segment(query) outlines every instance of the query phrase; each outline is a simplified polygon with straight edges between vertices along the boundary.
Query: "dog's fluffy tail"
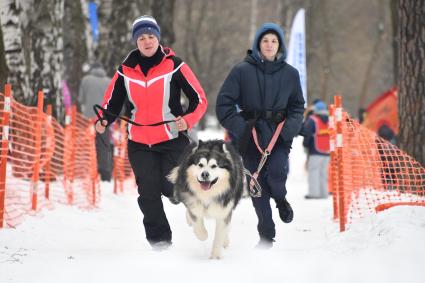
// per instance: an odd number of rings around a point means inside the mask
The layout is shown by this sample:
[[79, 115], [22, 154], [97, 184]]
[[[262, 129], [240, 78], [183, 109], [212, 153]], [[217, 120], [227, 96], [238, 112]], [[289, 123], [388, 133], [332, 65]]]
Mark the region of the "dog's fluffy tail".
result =
[[177, 180], [178, 174], [179, 166], [178, 166], [174, 168], [170, 171], [169, 175], [167, 175], [167, 179], [173, 184], [175, 184]]

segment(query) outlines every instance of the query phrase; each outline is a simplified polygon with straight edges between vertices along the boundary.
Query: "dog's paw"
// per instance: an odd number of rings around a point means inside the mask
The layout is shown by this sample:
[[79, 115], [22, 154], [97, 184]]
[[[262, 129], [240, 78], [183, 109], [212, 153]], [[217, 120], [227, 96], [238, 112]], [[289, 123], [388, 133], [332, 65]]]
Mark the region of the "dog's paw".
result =
[[225, 248], [226, 249], [229, 245], [229, 240], [228, 236], [226, 236], [223, 243], [223, 248]]
[[180, 200], [176, 197], [178, 196], [173, 195], [169, 197], [169, 201], [173, 204], [176, 205], [180, 203]]
[[205, 241], [208, 237], [208, 233], [206, 229], [204, 228], [198, 229], [194, 228], [194, 232], [197, 238], [201, 241]]
[[221, 255], [219, 251], [213, 250], [209, 258], [210, 259], [221, 259]]
[[190, 215], [189, 211], [187, 209], [186, 214], [186, 220], [188, 225], [191, 226], [192, 226], [194, 222], [193, 221], [193, 220]]

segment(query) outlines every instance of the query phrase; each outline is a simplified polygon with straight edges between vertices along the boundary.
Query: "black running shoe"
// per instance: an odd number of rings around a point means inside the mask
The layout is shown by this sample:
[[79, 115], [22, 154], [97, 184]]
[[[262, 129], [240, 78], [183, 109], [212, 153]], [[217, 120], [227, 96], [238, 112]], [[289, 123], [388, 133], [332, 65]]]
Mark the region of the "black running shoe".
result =
[[276, 207], [277, 207], [279, 211], [279, 215], [281, 219], [284, 223], [288, 223], [292, 222], [294, 214], [292, 208], [286, 199], [285, 197], [283, 200], [276, 200]]
[[160, 241], [158, 242], [151, 242], [152, 249], [155, 251], [162, 251], [167, 249], [172, 246], [172, 242], [170, 241]]
[[257, 249], [269, 249], [273, 247], [273, 243], [276, 240], [268, 238], [260, 235], [260, 239], [257, 245], [256, 246]]

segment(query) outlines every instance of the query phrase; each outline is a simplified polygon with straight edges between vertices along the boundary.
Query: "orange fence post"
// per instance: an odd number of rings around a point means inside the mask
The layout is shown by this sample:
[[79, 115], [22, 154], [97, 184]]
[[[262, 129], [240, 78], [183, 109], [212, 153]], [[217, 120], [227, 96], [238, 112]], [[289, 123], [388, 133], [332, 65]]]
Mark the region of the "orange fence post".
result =
[[64, 170], [64, 181], [68, 204], [72, 205], [74, 201], [73, 185], [75, 174], [75, 156], [76, 124], [76, 107], [72, 105], [72, 108], [67, 111], [65, 118], [65, 135], [67, 139], [65, 145]]
[[119, 163], [120, 165], [119, 158], [119, 149], [121, 142], [119, 123], [115, 122], [112, 129], [113, 133], [113, 141], [114, 145], [113, 154], [113, 172], [114, 184], [113, 193], [116, 194], [118, 193], [119, 171]]
[[71, 139], [70, 144], [71, 148], [70, 153], [70, 166], [69, 179], [70, 185], [68, 193], [70, 194], [68, 196], [69, 204], [73, 204], [74, 199], [73, 184], [75, 176], [76, 153], [76, 111], [77, 113], [76, 105], [73, 105], [71, 109], [71, 126], [70, 124], [71, 130]]
[[338, 197], [338, 207], [340, 223], [340, 232], [345, 231], [345, 226], [346, 222], [345, 215], [345, 202], [344, 204], [345, 196], [344, 189], [343, 152], [343, 145], [342, 122], [342, 100], [341, 96], [335, 96], [335, 111], [336, 133], [336, 149], [338, 173], [337, 175], [338, 181], [338, 187], [337, 191]]
[[128, 123], [124, 122], [120, 124], [121, 129], [120, 130], [120, 175], [121, 181], [119, 189], [120, 192], [123, 193], [124, 189], [125, 172], [124, 172], [126, 153], [127, 144], [126, 139], [126, 134], [127, 124]]
[[37, 210], [38, 183], [39, 179], [40, 164], [41, 146], [41, 127], [43, 110], [44, 96], [43, 92], [39, 90], [38, 94], [37, 113], [37, 119], [35, 133], [35, 150], [34, 154], [35, 158], [32, 177], [32, 210]]
[[330, 146], [330, 160], [328, 170], [328, 186], [329, 190], [332, 194], [333, 204], [333, 218], [335, 221], [338, 217], [338, 208], [337, 189], [337, 185], [335, 173], [336, 158], [335, 131], [336, 133], [335, 116], [335, 105], [330, 103], [329, 108], [329, 124]]
[[65, 119], [65, 125], [64, 132], [65, 136], [64, 153], [64, 165], [63, 163], [64, 171], [64, 183], [67, 200], [68, 204], [72, 204], [72, 197], [69, 191], [69, 175], [70, 175], [69, 171], [70, 163], [71, 163], [70, 158], [70, 149], [72, 145], [67, 141], [70, 137], [71, 127], [71, 114], [69, 109], [66, 110]]
[[[51, 160], [49, 159], [46, 163], [44, 168], [45, 172], [45, 198], [49, 200], [50, 194], [50, 177], [51, 173], [50, 170], [50, 166]], [[51, 126], [52, 120], [52, 105], [50, 104], [48, 105], [47, 106], [47, 121]]]
[[93, 124], [90, 124], [89, 128], [91, 144], [93, 145], [94, 149], [90, 150], [90, 154], [91, 166], [90, 165], [91, 175], [92, 193], [93, 197], [92, 202], [93, 207], [97, 206], [96, 205], [96, 180], [98, 176], [97, 173], [97, 165], [96, 146], [96, 142], [95, 140], [96, 136], [95, 129]]
[[121, 120], [120, 124], [116, 123], [114, 125], [113, 135], [114, 139], [114, 168], [113, 172], [114, 176], [114, 193], [116, 194], [124, 191], [125, 171], [125, 165], [126, 155], [125, 157], [126, 151], [126, 129], [127, 123]]
[[6, 171], [7, 161], [9, 142], [9, 119], [11, 107], [11, 85], [6, 83], [5, 87], [4, 100], [3, 111], [3, 115], [1, 120], [0, 125], [2, 129], [1, 152], [0, 179], [0, 228], [2, 228], [4, 223], [5, 203], [6, 179]]

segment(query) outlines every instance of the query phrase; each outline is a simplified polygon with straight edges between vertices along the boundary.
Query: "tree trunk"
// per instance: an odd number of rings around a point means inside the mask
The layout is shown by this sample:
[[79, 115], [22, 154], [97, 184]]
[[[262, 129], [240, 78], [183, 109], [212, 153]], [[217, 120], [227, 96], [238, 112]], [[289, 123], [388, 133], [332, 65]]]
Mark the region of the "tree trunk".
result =
[[253, 42], [257, 28], [258, 28], [257, 24], [258, 10], [258, 0], [251, 0], [251, 9], [250, 14], [251, 12], [250, 21], [249, 38], [249, 42]]
[[377, 27], [378, 27], [372, 50], [369, 54], [364, 56], [369, 56], [368, 64], [367, 64], [360, 92], [358, 105], [357, 109], [364, 109], [367, 107], [366, 102], [366, 97], [370, 94], [368, 86], [372, 84], [372, 82], [374, 79], [371, 74], [375, 66], [375, 62], [379, 60], [378, 59], [380, 55], [380, 51], [383, 40], [385, 35], [384, 26], [384, 16], [385, 11], [384, 7], [385, 3], [381, 0], [379, 0], [379, 7], [377, 20], [378, 22]]
[[399, 85], [398, 81], [399, 77], [398, 68], [398, 62], [399, 62], [398, 58], [399, 52], [398, 48], [399, 42], [398, 44], [399, 38], [398, 40], [399, 32], [399, 25], [398, 10], [399, 0], [391, 0], [390, 5], [391, 14], [392, 32], [393, 36], [392, 36], [393, 58], [393, 67], [394, 81], [394, 85], [398, 87]]
[[[319, 10], [321, 13], [323, 21], [323, 27], [324, 56], [323, 60], [324, 64], [322, 65], [323, 77], [323, 82], [321, 88], [321, 92], [318, 96], [325, 101], [331, 101], [331, 98], [329, 96], [329, 84], [331, 73], [331, 58], [333, 54], [332, 47], [330, 42], [329, 25], [329, 18], [327, 7], [327, 1], [322, 1]], [[315, 98], [310, 98], [310, 104]]]
[[[0, 25], [0, 92], [3, 92], [4, 90], [3, 88], [5, 84], [7, 81], [8, 74], [8, 70], [6, 62], [5, 51], [3, 40], [3, 35], [2, 30]], [[1, 24], [1, 19], [0, 22]]]
[[105, 69], [109, 76], [112, 76], [115, 72], [118, 65], [122, 63], [129, 51], [137, 47], [131, 42], [131, 34], [132, 22], [136, 17], [137, 9], [132, 1], [113, 1], [111, 2], [105, 1], [105, 3], [101, 3], [99, 7], [99, 23], [100, 33], [98, 49], [100, 60], [104, 65]]
[[61, 81], [63, 68], [62, 20], [63, 14], [64, 0], [21, 1], [7, 0], [2, 0], [1, 5], [2, 15], [1, 20], [3, 32], [5, 47], [6, 62], [9, 70], [9, 81], [12, 85], [14, 92], [14, 97], [17, 101], [26, 105], [36, 105], [37, 91], [43, 90], [47, 97], [49, 102], [53, 104], [53, 115], [59, 118], [63, 118], [63, 108], [61, 90]]
[[425, 80], [425, 54], [424, 50], [425, 42], [425, 27], [424, 23], [425, 15], [425, 7], [422, 0], [400, 0], [399, 5], [399, 70], [399, 112], [400, 125], [399, 142], [400, 147], [424, 166], [425, 162]]
[[129, 51], [136, 48], [135, 44], [131, 39], [132, 22], [139, 16], [151, 14], [158, 22], [161, 28], [161, 42], [166, 46], [171, 46], [175, 41], [173, 28], [174, 0], [170, 1], [155, 0], [155, 1], [146, 0], [130, 1], [117, 1], [105, 0], [100, 2], [98, 7], [99, 21], [99, 43], [97, 49], [100, 61], [104, 64], [105, 69], [110, 76], [114, 74], [118, 65], [122, 63]]
[[23, 14], [29, 3], [12, 0], [2, 0], [0, 4], [1, 18], [1, 28], [3, 33], [5, 56], [6, 63], [9, 71], [8, 74], [8, 82], [12, 84], [13, 94], [13, 98], [19, 102], [25, 103], [33, 94], [33, 93], [30, 87], [30, 79], [28, 73], [30, 66], [29, 62], [25, 60], [23, 45], [23, 41], [22, 26], [29, 21], [26, 19], [24, 23], [21, 18], [24, 18]]
[[[53, 108], [53, 115], [61, 121], [64, 116], [64, 112], [61, 83], [63, 72], [63, 44], [62, 21], [64, 14], [64, 0], [44, 0], [40, 1], [34, 1], [34, 3], [27, 12], [27, 15], [30, 20], [30, 24], [25, 28], [25, 38], [29, 39], [25, 45], [25, 49], [33, 60], [31, 60], [30, 85], [34, 94], [39, 90], [43, 90], [47, 99], [46, 103], [51, 103]], [[31, 104], [36, 105], [36, 95], [34, 95]]]
[[151, 7], [152, 9], [152, 15], [158, 22], [161, 28], [161, 41], [164, 46], [172, 46], [175, 41], [175, 36], [173, 28], [174, 14], [174, 8], [175, 0], [154, 0]]
[[88, 49], [86, 44], [87, 40], [86, 27], [86, 21], [81, 1], [65, 1], [65, 13], [63, 19], [63, 26], [65, 29], [63, 34], [64, 42], [64, 79], [67, 83], [71, 93], [73, 103], [77, 102], [80, 81], [83, 75], [82, 67], [84, 63], [88, 61]]

